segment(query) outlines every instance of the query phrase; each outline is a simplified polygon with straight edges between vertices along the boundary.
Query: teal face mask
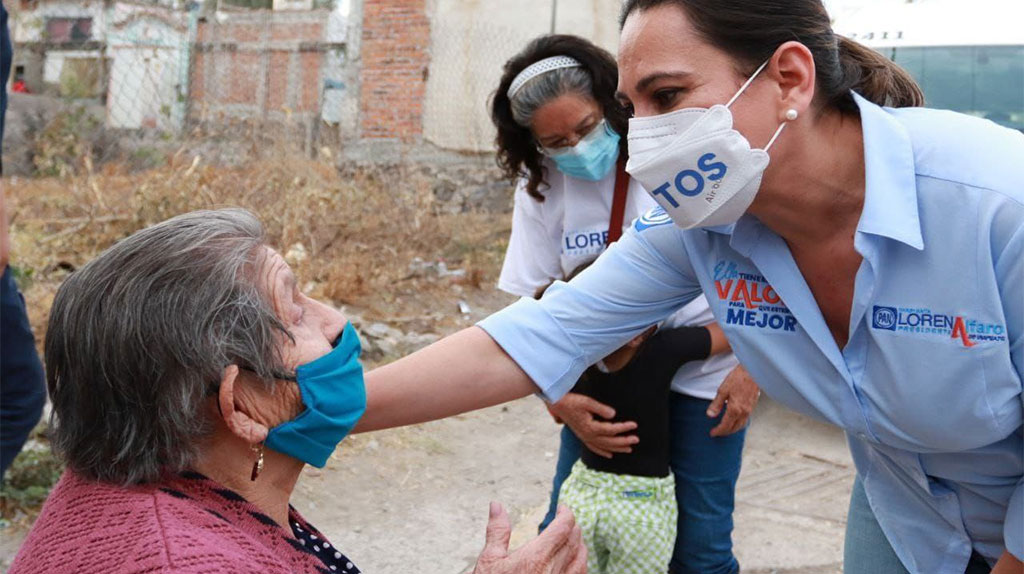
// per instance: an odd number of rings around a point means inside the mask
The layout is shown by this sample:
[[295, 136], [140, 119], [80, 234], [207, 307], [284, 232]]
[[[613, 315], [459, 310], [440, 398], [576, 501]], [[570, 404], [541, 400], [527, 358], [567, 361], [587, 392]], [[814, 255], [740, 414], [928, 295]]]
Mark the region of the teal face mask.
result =
[[366, 395], [362, 367], [358, 360], [361, 349], [358, 335], [350, 322], [344, 330], [330, 353], [311, 362], [299, 366], [296, 371], [296, 379], [305, 409], [294, 419], [276, 426], [270, 430], [265, 443], [267, 447], [317, 467], [322, 468], [339, 443], [347, 436], [366, 409]]
[[565, 149], [554, 149], [541, 147], [541, 152], [553, 160], [560, 171], [570, 176], [590, 181], [600, 181], [609, 174], [614, 167], [618, 157], [620, 136], [610, 127], [606, 121], [602, 120], [600, 125], [596, 126], [573, 147]]

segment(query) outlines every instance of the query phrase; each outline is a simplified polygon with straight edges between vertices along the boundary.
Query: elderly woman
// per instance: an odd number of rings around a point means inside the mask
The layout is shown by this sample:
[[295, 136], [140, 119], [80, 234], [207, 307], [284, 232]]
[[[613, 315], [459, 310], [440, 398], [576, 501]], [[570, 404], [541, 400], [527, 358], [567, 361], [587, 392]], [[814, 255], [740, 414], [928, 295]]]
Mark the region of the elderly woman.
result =
[[[283, 258], [265, 244], [261, 223], [247, 211], [233, 209], [187, 214], [142, 230], [115, 245], [65, 281], [54, 300], [46, 341], [47, 378], [54, 409], [53, 443], [68, 467], [12, 565], [11, 574], [74, 572], [141, 573], [255, 572], [268, 573], [359, 573], [358, 568], [288, 503], [304, 464], [322, 465], [360, 417], [367, 405], [357, 335], [340, 312], [303, 295]], [[562, 511], [556, 526], [515, 553], [508, 555], [508, 516], [492, 502], [486, 545], [474, 571], [478, 574], [584, 572], [586, 554], [570, 512]]]

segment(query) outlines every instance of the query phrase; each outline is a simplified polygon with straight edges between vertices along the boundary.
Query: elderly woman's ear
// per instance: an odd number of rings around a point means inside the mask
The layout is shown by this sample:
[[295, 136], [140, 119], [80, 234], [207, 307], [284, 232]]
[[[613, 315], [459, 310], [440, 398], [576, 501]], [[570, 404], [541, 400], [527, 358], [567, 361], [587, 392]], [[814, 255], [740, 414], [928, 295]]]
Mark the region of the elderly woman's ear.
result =
[[289, 420], [296, 418], [303, 408], [300, 392], [297, 385], [291, 382], [277, 381], [269, 386], [248, 371], [242, 371], [235, 365], [230, 365], [224, 370], [217, 396], [220, 416], [231, 433], [251, 444], [255, 444], [265, 440], [271, 428]]

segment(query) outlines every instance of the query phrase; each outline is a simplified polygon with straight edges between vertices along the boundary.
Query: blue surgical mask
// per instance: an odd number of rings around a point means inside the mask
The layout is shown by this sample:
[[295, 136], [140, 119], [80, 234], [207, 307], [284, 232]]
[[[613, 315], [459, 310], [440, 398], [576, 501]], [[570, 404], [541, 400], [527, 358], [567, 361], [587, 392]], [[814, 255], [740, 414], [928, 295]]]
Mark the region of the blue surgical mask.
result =
[[573, 147], [562, 149], [540, 148], [542, 153], [552, 159], [560, 171], [570, 176], [590, 181], [600, 181], [610, 173], [614, 167], [618, 157], [620, 136], [603, 120], [596, 126]]
[[361, 348], [357, 332], [349, 322], [328, 354], [313, 361], [299, 366], [296, 371], [297, 382], [305, 409], [294, 419], [276, 426], [270, 430], [266, 440], [266, 446], [317, 467], [322, 468], [339, 443], [347, 436], [366, 409], [366, 395], [362, 367], [358, 360]]

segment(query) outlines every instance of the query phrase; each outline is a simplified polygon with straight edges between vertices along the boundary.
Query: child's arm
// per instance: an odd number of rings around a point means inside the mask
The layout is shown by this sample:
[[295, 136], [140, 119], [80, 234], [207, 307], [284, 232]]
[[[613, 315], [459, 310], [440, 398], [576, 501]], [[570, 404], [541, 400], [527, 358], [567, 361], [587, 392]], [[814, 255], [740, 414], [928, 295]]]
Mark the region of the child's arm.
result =
[[[634, 360], [657, 362], [659, 367], [664, 367], [668, 372], [673, 372], [685, 363], [690, 361], [707, 359], [711, 354], [715, 343], [711, 328], [701, 326], [697, 327], [679, 327], [661, 330], [654, 334], [643, 350], [642, 355]], [[717, 327], [723, 341], [724, 337], [716, 324], [712, 326]], [[719, 340], [718, 345], [723, 345]]]

